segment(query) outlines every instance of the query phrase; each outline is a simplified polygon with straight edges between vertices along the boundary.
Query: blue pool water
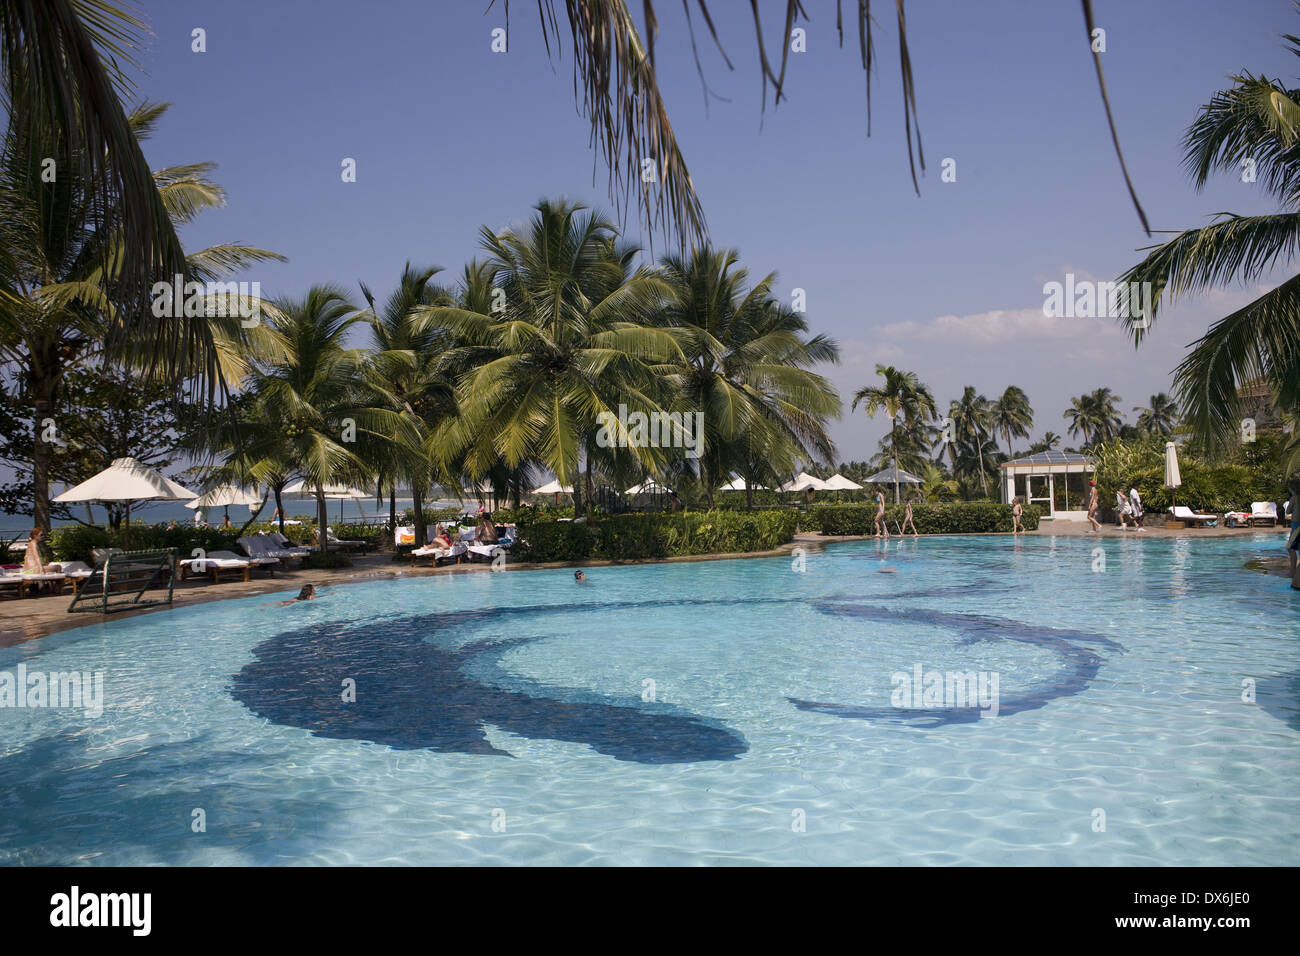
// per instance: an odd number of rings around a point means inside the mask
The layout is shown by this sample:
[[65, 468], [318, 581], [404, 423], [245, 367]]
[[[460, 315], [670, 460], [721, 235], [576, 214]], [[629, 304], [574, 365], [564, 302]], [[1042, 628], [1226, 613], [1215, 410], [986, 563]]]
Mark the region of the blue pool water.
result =
[[[278, 608], [279, 592], [85, 627], [0, 652], [0, 672], [103, 672], [103, 716], [70, 709], [0, 709], [0, 863], [15, 864], [586, 864], [1300, 864], [1300, 597], [1283, 578], [1243, 570], [1245, 559], [1280, 549], [1280, 535], [1213, 539], [959, 538], [842, 544], [804, 558], [704, 562], [592, 569], [584, 586], [563, 570], [417, 577], [333, 587], [318, 601]], [[911, 674], [969, 672], [997, 679], [997, 717], [948, 701], [891, 701], [895, 674]]]

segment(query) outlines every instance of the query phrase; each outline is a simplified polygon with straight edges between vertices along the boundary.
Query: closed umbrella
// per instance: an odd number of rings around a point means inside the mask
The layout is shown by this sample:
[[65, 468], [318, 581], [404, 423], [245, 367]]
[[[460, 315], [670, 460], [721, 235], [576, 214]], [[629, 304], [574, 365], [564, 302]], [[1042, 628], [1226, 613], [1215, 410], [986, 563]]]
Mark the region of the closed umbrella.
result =
[[195, 498], [196, 494], [132, 458], [115, 459], [109, 467], [53, 499], [58, 502], [126, 502], [126, 525], [123, 542], [129, 544], [130, 507], [132, 502], [148, 500], [183, 501]]
[[[1174, 490], [1181, 485], [1181, 479], [1175, 442], [1169, 440], [1165, 447], [1165, 462], [1164, 485]], [[1174, 497], [1171, 492], [1171, 504], [1176, 504]]]

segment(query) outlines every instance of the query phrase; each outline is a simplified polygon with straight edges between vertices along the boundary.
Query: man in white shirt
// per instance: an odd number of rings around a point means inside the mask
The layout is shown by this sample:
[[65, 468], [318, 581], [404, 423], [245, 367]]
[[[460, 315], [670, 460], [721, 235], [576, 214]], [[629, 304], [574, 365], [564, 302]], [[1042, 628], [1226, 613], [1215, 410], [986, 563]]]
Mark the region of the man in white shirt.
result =
[[1133, 482], [1129, 494], [1129, 499], [1132, 516], [1135, 524], [1139, 530], [1144, 530], [1142, 527], [1143, 514], [1141, 498], [1136, 486], [1136, 482]]

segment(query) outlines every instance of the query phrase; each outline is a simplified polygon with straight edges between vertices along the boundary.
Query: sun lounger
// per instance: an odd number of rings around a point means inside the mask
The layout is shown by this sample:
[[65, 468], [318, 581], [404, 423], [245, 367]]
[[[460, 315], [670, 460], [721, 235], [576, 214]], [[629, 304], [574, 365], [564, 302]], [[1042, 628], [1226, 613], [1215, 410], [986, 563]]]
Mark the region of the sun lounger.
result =
[[1277, 507], [1275, 502], [1253, 502], [1251, 506], [1250, 522], [1251, 526], [1259, 525], [1276, 526], [1278, 519]]
[[286, 537], [278, 531], [274, 531], [265, 536], [281, 551], [289, 553], [292, 556], [305, 556], [313, 553], [315, 549], [311, 547], [295, 545]]
[[1216, 514], [1208, 513], [1196, 513], [1186, 506], [1172, 506], [1169, 510], [1174, 519], [1188, 523], [1192, 526], [1214, 526], [1220, 517]]
[[459, 563], [460, 558], [467, 554], [467, 546], [460, 542], [455, 542], [449, 548], [442, 545], [427, 545], [409, 552], [413, 563], [422, 558], [433, 558], [435, 565], [439, 565], [454, 561]]
[[274, 562], [288, 568], [291, 560], [297, 559], [301, 561], [310, 551], [306, 549], [287, 549], [279, 547], [268, 535], [258, 534], [238, 539], [236, 543], [252, 558], [258, 559], [264, 563]]
[[251, 559], [241, 558], [229, 551], [210, 552], [203, 558], [186, 559], [178, 562], [183, 579], [190, 572], [201, 574], [211, 574], [214, 583], [219, 583], [222, 572], [229, 572], [241, 575], [244, 582], [249, 581], [254, 563]]
[[340, 539], [333, 533], [332, 529], [327, 527], [326, 529], [328, 545], [333, 549], [340, 550], [353, 551], [358, 550], [364, 553], [370, 547], [369, 542], [358, 539]]
[[69, 583], [73, 584], [74, 592], [78, 590], [87, 579], [99, 573], [84, 561], [69, 561], [53, 565], [61, 571]]
[[35, 585], [38, 589], [42, 584], [54, 586], [56, 593], [62, 593], [65, 586], [68, 582], [66, 576], [61, 572], [29, 573], [22, 573], [23, 580], [30, 586]]
[[7, 572], [0, 573], [0, 586], [7, 589], [12, 588], [16, 597], [21, 598], [25, 597], [26, 593], [26, 582], [23, 576], [19, 573]]

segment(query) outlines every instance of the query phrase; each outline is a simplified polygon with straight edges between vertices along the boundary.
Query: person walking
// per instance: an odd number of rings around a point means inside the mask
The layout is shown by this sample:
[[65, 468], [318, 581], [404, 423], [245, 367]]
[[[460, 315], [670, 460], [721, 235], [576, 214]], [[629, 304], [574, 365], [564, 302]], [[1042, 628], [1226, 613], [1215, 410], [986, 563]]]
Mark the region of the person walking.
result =
[[1140, 495], [1136, 486], [1136, 481], [1132, 481], [1129, 493], [1129, 499], [1131, 510], [1131, 516], [1138, 531], [1144, 530], [1142, 523], [1144, 514]]
[[909, 525], [912, 529], [914, 536], [919, 536], [913, 518], [913, 508], [912, 497], [909, 496], [906, 503], [904, 518], [902, 526], [900, 530], [900, 536], [905, 535]]
[[1012, 511], [1013, 525], [1013, 534], [1023, 533], [1025, 530], [1021, 522], [1023, 511], [1019, 495], [1013, 499]]
[[885, 499], [883, 493], [878, 490], [875, 495], [877, 507], [875, 519], [875, 532], [874, 537], [887, 539], [889, 537], [888, 532], [887, 525], [885, 521]]
[[1090, 533], [1099, 533], [1102, 527], [1096, 517], [1099, 507], [1098, 492], [1096, 486], [1095, 480], [1089, 480], [1090, 494], [1087, 510], [1087, 518], [1090, 524]]

